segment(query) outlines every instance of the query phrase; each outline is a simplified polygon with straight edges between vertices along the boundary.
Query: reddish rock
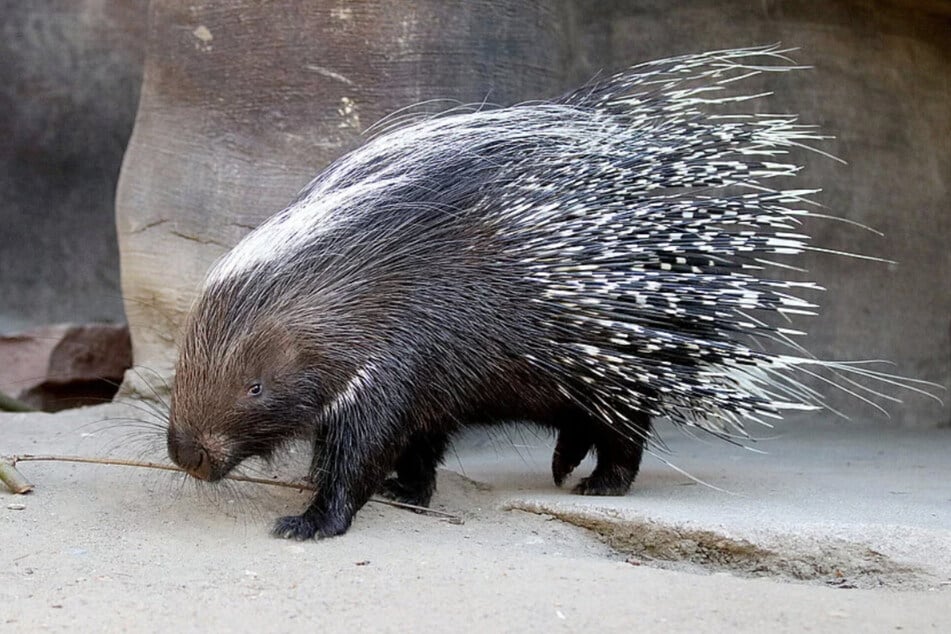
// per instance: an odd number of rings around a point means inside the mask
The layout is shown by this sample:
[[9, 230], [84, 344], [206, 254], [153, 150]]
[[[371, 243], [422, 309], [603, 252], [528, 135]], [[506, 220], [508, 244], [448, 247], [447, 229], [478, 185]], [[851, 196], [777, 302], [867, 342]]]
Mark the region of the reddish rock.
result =
[[131, 345], [128, 328], [124, 325], [94, 324], [58, 324], [10, 335], [0, 336], [0, 391], [41, 409], [52, 411], [108, 400], [114, 395], [126, 369], [132, 365]]

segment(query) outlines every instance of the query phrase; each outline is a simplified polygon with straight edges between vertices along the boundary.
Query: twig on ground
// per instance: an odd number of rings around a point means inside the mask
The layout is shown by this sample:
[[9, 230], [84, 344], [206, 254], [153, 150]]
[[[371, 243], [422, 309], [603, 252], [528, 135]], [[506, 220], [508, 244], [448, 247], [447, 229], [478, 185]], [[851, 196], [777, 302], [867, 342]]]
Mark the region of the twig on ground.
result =
[[0, 458], [0, 479], [13, 493], [20, 494], [24, 494], [29, 492], [33, 489], [33, 485], [22, 476], [15, 468], [14, 464], [6, 459]]
[[[15, 493], [26, 493], [34, 488], [15, 468], [17, 462], [42, 461], [52, 461], [127, 466], [156, 469], [178, 472], [185, 472], [181, 468], [166, 464], [120, 459], [85, 457], [81, 456], [22, 454], [0, 457], [0, 479]], [[412, 504], [377, 498], [372, 498], [370, 502], [411, 510], [420, 513], [442, 518], [454, 524], [462, 524], [463, 520], [460, 516]], [[315, 491], [317, 487], [305, 482], [292, 482], [228, 474], [225, 478], [235, 481], [276, 486], [301, 490]]]

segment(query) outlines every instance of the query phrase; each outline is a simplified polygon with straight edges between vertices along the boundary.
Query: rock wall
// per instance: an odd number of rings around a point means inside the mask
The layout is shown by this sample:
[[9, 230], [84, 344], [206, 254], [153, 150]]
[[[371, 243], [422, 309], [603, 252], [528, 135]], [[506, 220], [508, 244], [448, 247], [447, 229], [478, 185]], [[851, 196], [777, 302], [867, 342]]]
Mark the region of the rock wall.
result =
[[[848, 166], [809, 154], [799, 181], [824, 188], [818, 198], [832, 214], [879, 229], [885, 237], [842, 223], [813, 220], [808, 228], [823, 246], [897, 261], [894, 265], [814, 253], [804, 260], [812, 275], [830, 289], [820, 297], [824, 315], [808, 323], [810, 350], [827, 359], [893, 359], [895, 372], [951, 386], [951, 143], [951, 37], [951, 4], [938, 0], [743, 1], [739, 0], [494, 1], [320, 2], [187, 2], [171, 0], [131, 1], [5, 2], [0, 51], [0, 106], [11, 116], [0, 119], [0, 187], [10, 194], [0, 199], [0, 329], [59, 321], [120, 320], [110, 198], [135, 101], [142, 58], [146, 58], [140, 103], [116, 198], [123, 292], [138, 364], [168, 374], [181, 321], [209, 264], [256, 224], [283, 206], [323, 166], [361, 141], [360, 133], [380, 117], [406, 105], [433, 98], [506, 103], [554, 95], [592, 77], [638, 61], [691, 51], [777, 42], [802, 49], [794, 56], [813, 70], [754, 79], [749, 86], [775, 93], [757, 105], [763, 110], [796, 112], [836, 137], [822, 148], [847, 160]], [[944, 406], [912, 394], [890, 412], [904, 424], [951, 424], [951, 397]]]
[[133, 125], [142, 70], [147, 0], [4, 0], [0, 5], [0, 174], [0, 334], [55, 322], [123, 321], [114, 215], [114, 193], [123, 153]]

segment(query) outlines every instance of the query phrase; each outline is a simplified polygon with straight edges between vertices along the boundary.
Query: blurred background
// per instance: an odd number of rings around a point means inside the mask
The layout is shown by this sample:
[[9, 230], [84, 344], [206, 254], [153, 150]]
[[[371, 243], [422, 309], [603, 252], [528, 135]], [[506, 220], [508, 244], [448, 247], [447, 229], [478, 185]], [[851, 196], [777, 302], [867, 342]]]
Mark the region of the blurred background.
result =
[[[792, 57], [812, 69], [753, 78], [743, 90], [773, 94], [751, 105], [760, 112], [790, 112], [836, 137], [821, 148], [846, 160], [847, 166], [807, 153], [796, 186], [823, 188], [818, 198], [831, 214], [873, 227], [885, 236], [837, 222], [811, 221], [807, 229], [821, 246], [893, 260], [895, 265], [813, 253], [803, 260], [812, 277], [824, 285], [821, 316], [802, 324], [811, 333], [806, 346], [820, 358], [892, 360], [895, 373], [951, 386], [951, 3], [941, 0], [740, 1], [736, 0], [501, 1], [477, 0], [187, 2], [168, 0], [1, 0], [0, 17], [0, 392], [51, 409], [109, 397], [124, 376], [128, 391], [162, 390], [169, 376], [181, 321], [208, 266], [252, 227], [281, 208], [328, 162], [361, 142], [361, 133], [382, 116], [404, 106], [435, 98], [503, 104], [548, 97], [637, 62], [689, 52], [776, 43], [800, 49]], [[943, 405], [919, 395], [899, 393], [906, 403], [889, 407], [893, 422], [909, 426], [951, 425], [951, 399], [946, 391]], [[853, 402], [844, 406], [859, 419], [874, 413]]]

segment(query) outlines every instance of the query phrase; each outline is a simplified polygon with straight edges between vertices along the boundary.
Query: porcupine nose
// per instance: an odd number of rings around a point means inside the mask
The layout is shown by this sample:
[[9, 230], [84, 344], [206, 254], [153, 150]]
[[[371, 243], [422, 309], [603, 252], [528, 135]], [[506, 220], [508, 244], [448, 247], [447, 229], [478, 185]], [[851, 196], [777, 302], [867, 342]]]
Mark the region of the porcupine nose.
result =
[[170, 458], [190, 475], [198, 479], [207, 481], [211, 479], [211, 462], [206, 450], [197, 443], [194, 438], [189, 437], [177, 431], [170, 429], [167, 440], [168, 451]]

